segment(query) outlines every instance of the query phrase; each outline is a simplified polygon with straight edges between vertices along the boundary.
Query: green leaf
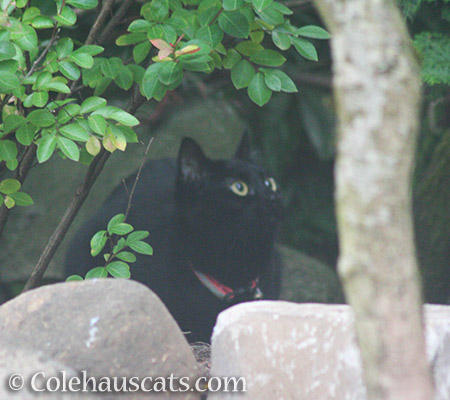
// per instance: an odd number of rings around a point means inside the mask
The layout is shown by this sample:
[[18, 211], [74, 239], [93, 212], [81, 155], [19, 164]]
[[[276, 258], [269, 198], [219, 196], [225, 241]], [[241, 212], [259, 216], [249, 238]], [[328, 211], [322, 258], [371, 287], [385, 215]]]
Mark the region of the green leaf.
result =
[[39, 163], [42, 163], [48, 160], [52, 155], [56, 147], [57, 141], [56, 137], [54, 134], [50, 134], [45, 136], [38, 140], [37, 145], [38, 146], [37, 151], [37, 158]]
[[221, 9], [221, 2], [219, 1], [214, 1], [212, 2], [204, 2], [200, 3], [199, 8], [198, 21], [200, 25], [200, 26], [204, 27], [209, 25], [214, 18]]
[[109, 230], [108, 230], [110, 234], [125, 235], [133, 231], [134, 229], [132, 225], [125, 223], [120, 223], [115, 225]]
[[53, 91], [60, 93], [64, 93], [66, 94], [71, 93], [71, 91], [69, 87], [65, 84], [61, 82], [57, 81], [52, 81], [43, 85], [42, 89], [45, 89]]
[[[36, 33], [34, 29], [30, 26], [24, 24], [20, 24], [13, 26], [14, 30], [11, 34], [11, 39], [22, 49], [28, 51], [32, 51], [38, 48], [38, 38]], [[18, 28], [16, 31], [15, 29]]]
[[107, 102], [106, 100], [100, 97], [92, 96], [94, 97], [90, 97], [83, 101], [81, 105], [80, 112], [82, 114], [89, 113], [97, 110], [105, 106], [106, 106]]
[[267, 86], [265, 82], [264, 77], [262, 73], [258, 72], [253, 78], [248, 87], [248, 94], [251, 100], [261, 107], [269, 101], [271, 97], [272, 92]]
[[133, 253], [125, 251], [122, 251], [116, 255], [116, 257], [123, 261], [132, 263], [136, 261], [136, 257]]
[[0, 41], [0, 61], [9, 60], [13, 58], [16, 54], [16, 50], [13, 44], [9, 42], [5, 41]]
[[244, 4], [244, 0], [224, 0], [222, 1], [223, 9], [227, 11], [231, 11], [235, 10], [239, 8]]
[[180, 64], [172, 61], [168, 61], [170, 62], [165, 62], [161, 63], [161, 67], [159, 68], [158, 75], [159, 80], [165, 85], [169, 85], [174, 82], [178, 80], [182, 77], [182, 68]]
[[109, 118], [121, 123], [122, 124], [126, 126], [135, 126], [139, 124], [139, 120], [130, 114], [120, 109], [118, 109], [111, 114], [110, 114]]
[[15, 179], [6, 179], [0, 182], [0, 192], [4, 194], [9, 195], [18, 192], [20, 189], [21, 185], [19, 181]]
[[91, 251], [90, 252], [93, 257], [94, 257], [101, 253], [101, 252], [106, 244], [107, 240], [106, 231], [102, 230], [95, 233], [90, 242]]
[[100, 152], [101, 148], [101, 144], [99, 140], [94, 136], [91, 136], [86, 143], [85, 147], [87, 152], [91, 155], [94, 156], [95, 156]]
[[20, 83], [20, 81], [16, 75], [10, 72], [4, 71], [0, 71], [0, 93], [10, 93], [15, 89], [19, 87]]
[[26, 24], [29, 24], [33, 19], [35, 17], [41, 14], [39, 8], [35, 7], [28, 7], [23, 14], [22, 18], [22, 22]]
[[32, 20], [31, 24], [33, 28], [38, 29], [44, 29], [53, 28], [55, 24], [53, 20], [50, 17], [42, 15], [38, 15]]
[[260, 44], [250, 40], [246, 40], [241, 42], [236, 45], [236, 50], [240, 52], [243, 55], [248, 57], [255, 53], [260, 52], [258, 51], [264, 50], [263, 46]]
[[279, 3], [273, 2], [267, 7], [261, 11], [255, 10], [256, 14], [265, 22], [269, 24], [277, 26], [283, 24], [284, 20], [284, 17], [282, 13], [277, 10], [274, 6], [274, 5]]
[[328, 39], [330, 38], [330, 34], [324, 29], [318, 26], [310, 25], [296, 29], [295, 34], [306, 37], [317, 39]]
[[229, 69], [230, 69], [242, 58], [240, 54], [234, 49], [230, 49], [227, 51], [227, 55], [226, 55], [223, 60], [223, 64], [224, 68]]
[[127, 144], [125, 137], [120, 129], [115, 125], [109, 125], [107, 131], [107, 132], [109, 139], [115, 147], [116, 148], [122, 151], [125, 151]]
[[130, 273], [130, 269], [129, 265], [122, 261], [113, 261], [106, 266], [106, 269], [113, 277], [118, 278], [129, 279], [131, 275]]
[[80, 75], [80, 71], [78, 67], [73, 63], [69, 61], [61, 61], [58, 63], [58, 67], [60, 71], [64, 76], [70, 80], [75, 80], [79, 79]]
[[127, 143], [139, 143], [138, 138], [136, 134], [131, 127], [120, 125], [116, 126], [115, 127], [115, 128], [121, 131]]
[[57, 120], [60, 124], [64, 124], [68, 122], [80, 112], [80, 106], [77, 104], [68, 104], [61, 110], [60, 111], [57, 116]]
[[66, 4], [67, 3], [77, 8], [87, 10], [87, 9], [91, 9], [97, 7], [98, 1], [99, 0], [66, 0]]
[[74, 161], [79, 161], [80, 153], [80, 151], [78, 147], [75, 142], [70, 139], [63, 137], [58, 137], [57, 139], [57, 143], [59, 148], [65, 156]]
[[281, 91], [282, 85], [281, 81], [279, 77], [273, 74], [263, 76], [265, 77], [265, 82], [269, 89], [270, 89], [277, 92]]
[[250, 61], [260, 65], [269, 66], [275, 66], [273, 67], [281, 66], [286, 60], [284, 56], [273, 50], [269, 50], [265, 49], [253, 54], [250, 57]]
[[122, 213], [120, 213], [112, 217], [108, 223], [107, 228], [108, 231], [111, 235], [111, 229], [115, 226], [119, 224], [124, 222], [125, 218], [125, 215]]
[[135, 20], [129, 25], [127, 30], [130, 32], [145, 32], [145, 34], [152, 25], [151, 23], [147, 21], [142, 19], [137, 19], [139, 20]]
[[27, 124], [22, 126], [17, 130], [15, 135], [18, 142], [24, 146], [28, 146], [33, 142], [35, 133], [36, 133], [38, 128], [31, 124]]
[[9, 209], [13, 208], [15, 205], [15, 201], [9, 196], [5, 196], [4, 200], [3, 200], [6, 207]]
[[119, 70], [117, 75], [114, 79], [114, 80], [119, 87], [125, 90], [127, 90], [132, 86], [133, 82], [133, 75], [131, 71], [125, 66], [122, 66]]
[[35, 84], [37, 90], [40, 90], [42, 87], [44, 85], [52, 80], [52, 75], [50, 72], [46, 71], [44, 71], [37, 76]]
[[231, 70], [231, 78], [234, 86], [238, 89], [244, 88], [248, 86], [252, 80], [255, 74], [255, 70], [247, 60], [240, 60]]
[[59, 40], [56, 46], [56, 51], [59, 59], [61, 59], [65, 58], [69, 56], [73, 50], [73, 43], [72, 39], [66, 37]]
[[39, 92], [34, 92], [32, 95], [32, 102], [35, 107], [40, 107], [40, 108], [44, 107], [47, 103], [49, 98], [49, 95], [47, 91], [37, 91]]
[[284, 5], [275, 1], [271, 3], [270, 6], [273, 10], [278, 12], [284, 15], [292, 15], [293, 13], [294, 12]]
[[126, 242], [125, 238], [121, 237], [118, 241], [116, 245], [113, 248], [113, 253], [117, 253], [124, 249], [126, 246]]
[[117, 76], [118, 72], [119, 71], [115, 68], [114, 68], [113, 64], [109, 59], [105, 59], [102, 63], [101, 66], [101, 70], [105, 77], [107, 77], [113, 79]]
[[18, 166], [18, 160], [16, 159], [13, 159], [6, 161], [6, 167], [11, 171], [15, 171]]
[[88, 121], [89, 125], [93, 132], [94, 132], [102, 136], [106, 133], [107, 123], [104, 117], [100, 115], [96, 114], [97, 115], [91, 115], [88, 117]]
[[133, 250], [138, 253], [148, 255], [153, 255], [153, 249], [148, 243], [141, 241], [135, 241], [128, 244], [128, 246]]
[[196, 34], [196, 38], [200, 39], [204, 41], [212, 48], [214, 48], [222, 41], [223, 37], [223, 33], [222, 31], [217, 24], [212, 24], [214, 25], [210, 26], [203, 27], [197, 30]]
[[252, 0], [252, 3], [256, 10], [261, 11], [263, 10], [271, 4], [273, 0]]
[[14, 192], [16, 193], [12, 193], [9, 195], [14, 201], [16, 206], [28, 206], [33, 204], [33, 201], [30, 195], [24, 192]]
[[103, 94], [108, 87], [112, 81], [112, 79], [107, 77], [102, 77], [98, 82], [94, 92], [94, 95], [99, 95]]
[[137, 32], [135, 33], [126, 34], [119, 36], [116, 40], [116, 45], [119, 46], [125, 46], [142, 42], [147, 40], [147, 35], [144, 33]]
[[66, 6], [61, 10], [61, 12], [59, 15], [52, 17], [63, 26], [71, 26], [75, 24], [77, 18], [75, 13], [70, 7]]
[[69, 57], [69, 59], [82, 68], [88, 68], [86, 69], [92, 68], [94, 64], [94, 60], [92, 56], [90, 54], [84, 53], [79, 53], [73, 52]]
[[133, 52], [133, 57], [134, 61], [138, 64], [144, 60], [147, 56], [148, 55], [151, 48], [151, 46], [150, 42], [146, 41], [139, 44], [134, 47]]
[[69, 275], [71, 276], [67, 277], [65, 281], [67, 282], [74, 281], [83, 281], [83, 278], [79, 275]]
[[316, 61], [318, 61], [318, 55], [316, 50], [313, 44], [304, 39], [296, 37], [291, 37], [292, 42], [294, 46], [298, 53], [304, 57], [309, 60]]
[[104, 49], [102, 46], [96, 45], [83, 45], [73, 52], [76, 54], [83, 53], [88, 54], [92, 56], [98, 55], [104, 51]]
[[15, 130], [19, 127], [25, 124], [26, 122], [25, 118], [21, 115], [13, 114], [9, 114], [11, 115], [7, 115], [4, 119], [3, 125], [3, 129], [5, 134], [9, 133]]
[[282, 71], [276, 69], [260, 68], [260, 71], [263, 72], [266, 79], [266, 84], [267, 82], [268, 76], [270, 81], [271, 78], [269, 77], [274, 76], [280, 80], [281, 84], [281, 91], [291, 93], [297, 92], [297, 89], [295, 84], [294, 83], [288, 75]]
[[48, 127], [54, 124], [55, 122], [55, 118], [53, 114], [49, 111], [45, 109], [41, 109], [43, 110], [35, 110], [29, 113], [27, 117], [27, 120], [31, 122], [33, 124], [38, 127]]
[[79, 124], [77, 123], [73, 123], [60, 127], [59, 131], [61, 134], [69, 139], [79, 141], [86, 142], [90, 137], [88, 131]]
[[226, 33], [231, 36], [239, 38], [247, 38], [250, 32], [250, 25], [246, 17], [238, 11], [233, 11], [229, 12], [225, 11], [219, 16], [218, 21], [220, 28]]
[[6, 161], [12, 160], [17, 158], [18, 151], [17, 148], [16, 144], [12, 141], [8, 140], [0, 140], [0, 159]]
[[273, 31], [272, 32], [272, 40], [275, 45], [281, 50], [285, 50], [289, 49], [291, 45], [291, 41], [290, 36], [284, 33], [281, 33], [275, 30]]
[[147, 231], [134, 231], [127, 236], [126, 243], [129, 247], [130, 243], [132, 243], [137, 241], [141, 241], [141, 240], [146, 238], [149, 236], [149, 232]]
[[150, 12], [153, 20], [157, 22], [160, 22], [164, 20], [168, 16], [169, 12], [169, 1], [167, 0], [152, 0], [150, 4]]
[[88, 271], [89, 272], [85, 275], [85, 279], [90, 279], [107, 278], [108, 274], [108, 273], [105, 267], [96, 267]]

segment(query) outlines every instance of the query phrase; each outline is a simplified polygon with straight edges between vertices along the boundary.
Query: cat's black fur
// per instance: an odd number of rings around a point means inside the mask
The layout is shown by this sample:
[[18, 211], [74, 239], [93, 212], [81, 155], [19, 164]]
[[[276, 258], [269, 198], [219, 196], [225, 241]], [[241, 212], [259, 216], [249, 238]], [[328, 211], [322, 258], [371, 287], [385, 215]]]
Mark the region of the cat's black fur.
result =
[[[280, 287], [280, 263], [274, 249], [274, 242], [278, 223], [282, 213], [280, 194], [267, 180], [269, 176], [263, 168], [249, 160], [248, 138], [245, 134], [234, 159], [213, 161], [205, 157], [199, 146], [192, 139], [183, 139], [178, 160], [168, 159], [148, 162], [142, 171], [132, 202], [132, 206], [127, 220], [136, 230], [150, 230], [150, 236], [146, 239], [154, 248], [154, 256], [138, 255], [137, 263], [131, 264], [132, 278], [147, 285], [162, 299], [190, 342], [199, 341], [209, 342], [217, 314], [234, 303], [253, 299], [251, 293], [244, 293], [230, 302], [218, 298], [199, 281], [192, 268], [210, 275], [223, 284], [235, 289], [246, 287], [252, 281], [259, 278], [259, 285], [265, 299], [277, 299]], [[94, 259], [90, 256], [89, 241], [95, 232], [106, 227], [108, 220], [117, 213], [124, 212], [127, 206], [128, 197], [124, 186], [120, 184], [96, 215], [89, 219], [76, 235], [67, 253], [66, 275], [86, 273], [89, 269], [103, 264], [103, 259], [100, 255]], [[248, 194], [240, 197], [231, 190], [230, 185], [238, 180], [248, 184]], [[134, 176], [127, 183], [131, 187]]]

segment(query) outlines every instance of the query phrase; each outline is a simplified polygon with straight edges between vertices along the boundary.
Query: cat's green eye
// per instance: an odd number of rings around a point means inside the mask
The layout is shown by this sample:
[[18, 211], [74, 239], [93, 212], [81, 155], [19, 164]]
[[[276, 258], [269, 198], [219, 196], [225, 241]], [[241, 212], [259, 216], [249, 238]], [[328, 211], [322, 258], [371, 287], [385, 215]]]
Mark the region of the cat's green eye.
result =
[[264, 182], [266, 186], [270, 188], [272, 191], [276, 192], [277, 190], [277, 185], [274, 179], [272, 178], [267, 178]]
[[239, 196], [245, 196], [248, 194], [249, 190], [248, 185], [245, 183], [241, 181], [234, 181], [230, 186], [230, 188], [233, 192], [234, 193]]

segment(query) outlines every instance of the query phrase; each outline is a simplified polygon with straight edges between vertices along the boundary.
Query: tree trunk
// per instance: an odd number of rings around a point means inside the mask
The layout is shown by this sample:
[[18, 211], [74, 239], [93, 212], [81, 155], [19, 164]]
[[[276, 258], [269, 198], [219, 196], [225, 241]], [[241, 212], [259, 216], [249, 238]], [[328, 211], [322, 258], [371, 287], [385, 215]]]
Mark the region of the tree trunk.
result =
[[334, 64], [334, 88], [339, 120], [336, 172], [336, 202], [340, 249], [338, 268], [348, 300], [354, 309], [357, 333], [362, 355], [368, 398], [388, 400], [429, 400], [433, 398], [433, 387], [425, 350], [419, 280], [414, 243], [411, 209], [411, 182], [420, 98], [420, 86], [419, 71], [405, 26], [398, 10], [392, 1], [370, 0], [314, 0], [331, 32]]

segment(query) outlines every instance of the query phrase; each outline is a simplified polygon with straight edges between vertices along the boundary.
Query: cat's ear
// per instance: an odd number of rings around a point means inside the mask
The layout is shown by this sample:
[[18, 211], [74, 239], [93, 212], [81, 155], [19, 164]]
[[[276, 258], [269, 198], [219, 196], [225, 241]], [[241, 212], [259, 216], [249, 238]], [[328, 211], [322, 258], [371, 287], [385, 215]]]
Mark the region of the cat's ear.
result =
[[178, 177], [183, 182], [190, 183], [201, 180], [207, 174], [208, 160], [198, 144], [193, 140], [189, 138], [184, 138], [181, 145], [178, 157]]
[[240, 144], [234, 156], [234, 158], [235, 158], [243, 160], [249, 160], [250, 158], [250, 140], [248, 130], [246, 129], [243, 133], [242, 135]]

